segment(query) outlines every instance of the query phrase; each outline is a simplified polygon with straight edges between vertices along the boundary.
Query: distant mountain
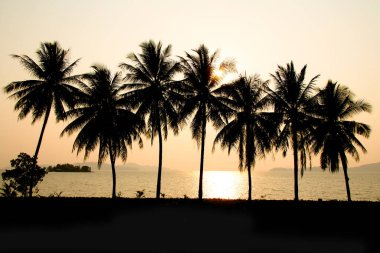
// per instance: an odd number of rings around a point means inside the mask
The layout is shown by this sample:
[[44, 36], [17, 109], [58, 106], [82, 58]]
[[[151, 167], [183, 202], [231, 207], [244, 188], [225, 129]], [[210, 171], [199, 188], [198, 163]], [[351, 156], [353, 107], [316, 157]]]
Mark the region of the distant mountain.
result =
[[[142, 165], [134, 163], [125, 163], [127, 164], [116, 165], [116, 170], [120, 170], [141, 171], [156, 171], [158, 168], [158, 166], [148, 165]], [[98, 170], [98, 166], [97, 162], [86, 162], [82, 163], [72, 163], [73, 165], [78, 166], [90, 166], [92, 171]], [[103, 170], [111, 170], [111, 164], [105, 163], [103, 163], [100, 169]], [[41, 167], [55, 166], [58, 164], [42, 164]], [[169, 171], [172, 169], [163, 166], [162, 170], [165, 171]], [[0, 168], [0, 170], [2, 170], [11, 169], [10, 165], [9, 167]]]
[[292, 170], [292, 168], [287, 168], [279, 167], [275, 167], [277, 168], [273, 168], [268, 171], [271, 172], [280, 172]]
[[359, 166], [350, 168], [352, 169], [353, 172], [354, 170], [357, 171], [374, 172], [380, 172], [380, 162], [376, 163], [373, 163]]
[[[268, 170], [271, 172], [282, 172], [292, 170], [293, 172], [293, 168], [289, 167], [287, 168], [281, 167], [277, 167], [279, 168], [275, 168]], [[312, 167], [311, 170], [313, 172], [322, 171], [320, 167]], [[308, 167], [307, 166], [306, 171], [310, 171], [310, 168]]]
[[[349, 172], [379, 172], [380, 174], [380, 162], [375, 163], [367, 164], [363, 165], [354, 167], [350, 167], [348, 168]], [[293, 170], [293, 168], [288, 168], [278, 167], [280, 168], [275, 168], [268, 170], [271, 172], [281, 172], [291, 170]], [[311, 171], [316, 172], [322, 172], [321, 168], [319, 167], [312, 167]], [[307, 171], [309, 171], [309, 168], [307, 168]], [[340, 168], [341, 170], [341, 165]]]
[[[142, 165], [134, 163], [125, 163], [127, 164], [116, 165], [116, 170], [120, 170], [147, 171], [154, 171], [158, 169], [158, 167], [157, 166], [147, 165]], [[74, 163], [74, 165], [83, 166], [88, 166], [92, 168], [92, 172], [93, 171], [98, 169], [98, 164], [95, 162], [86, 162], [84, 163]], [[103, 163], [100, 169], [110, 170], [111, 168], [111, 164], [105, 163]], [[161, 169], [166, 170], [171, 170], [168, 168], [164, 167]]]

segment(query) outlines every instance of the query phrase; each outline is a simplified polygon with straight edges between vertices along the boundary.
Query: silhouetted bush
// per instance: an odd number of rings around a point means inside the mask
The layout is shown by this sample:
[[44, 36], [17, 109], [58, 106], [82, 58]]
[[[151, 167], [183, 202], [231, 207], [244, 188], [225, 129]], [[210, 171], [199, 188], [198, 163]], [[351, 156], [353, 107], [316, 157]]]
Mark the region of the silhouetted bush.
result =
[[10, 197], [15, 197], [19, 195], [19, 194], [24, 197], [28, 195], [30, 187], [32, 187], [32, 191], [39, 182], [43, 180], [43, 177], [48, 173], [45, 169], [38, 166], [35, 162], [34, 158], [25, 153], [20, 153], [17, 158], [10, 161], [11, 165], [14, 169], [8, 170], [2, 173], [2, 179], [5, 181], [2, 189], [0, 195]]
[[136, 191], [136, 198], [144, 198], [145, 196], [145, 189], [141, 190], [143, 191]]

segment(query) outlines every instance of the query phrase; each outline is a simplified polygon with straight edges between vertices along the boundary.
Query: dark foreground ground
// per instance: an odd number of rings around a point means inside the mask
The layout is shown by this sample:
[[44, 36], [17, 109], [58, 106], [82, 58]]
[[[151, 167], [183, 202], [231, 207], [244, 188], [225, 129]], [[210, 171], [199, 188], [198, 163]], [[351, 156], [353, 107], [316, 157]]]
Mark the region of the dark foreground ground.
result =
[[60, 198], [6, 199], [0, 198], [0, 252], [166, 252], [338, 252], [380, 252], [380, 202], [362, 202], [328, 201], [324, 202], [302, 201], [295, 203], [291, 201], [254, 201], [250, 202], [238, 200], [206, 200], [202, 201], [183, 199], [164, 199], [159, 201], [152, 199], [119, 199], [115, 200], [100, 198]]

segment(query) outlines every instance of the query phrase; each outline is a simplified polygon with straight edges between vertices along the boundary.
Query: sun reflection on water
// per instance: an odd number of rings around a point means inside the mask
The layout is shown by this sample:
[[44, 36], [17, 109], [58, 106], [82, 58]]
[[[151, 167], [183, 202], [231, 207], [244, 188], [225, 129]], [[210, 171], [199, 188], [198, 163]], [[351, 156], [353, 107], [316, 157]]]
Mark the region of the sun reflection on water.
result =
[[241, 188], [244, 184], [243, 180], [240, 174], [235, 172], [227, 171], [205, 171], [204, 174], [204, 198], [213, 198], [236, 199], [243, 198], [246, 196], [242, 196]]

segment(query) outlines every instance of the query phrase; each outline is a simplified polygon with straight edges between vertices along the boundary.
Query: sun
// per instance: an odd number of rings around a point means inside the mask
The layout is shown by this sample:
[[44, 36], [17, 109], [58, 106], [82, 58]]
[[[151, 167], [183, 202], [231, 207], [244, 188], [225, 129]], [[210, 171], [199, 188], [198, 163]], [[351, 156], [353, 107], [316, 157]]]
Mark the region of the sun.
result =
[[221, 78], [224, 76], [224, 72], [220, 69], [216, 69], [213, 71], [213, 75], [218, 78], [220, 79]]

